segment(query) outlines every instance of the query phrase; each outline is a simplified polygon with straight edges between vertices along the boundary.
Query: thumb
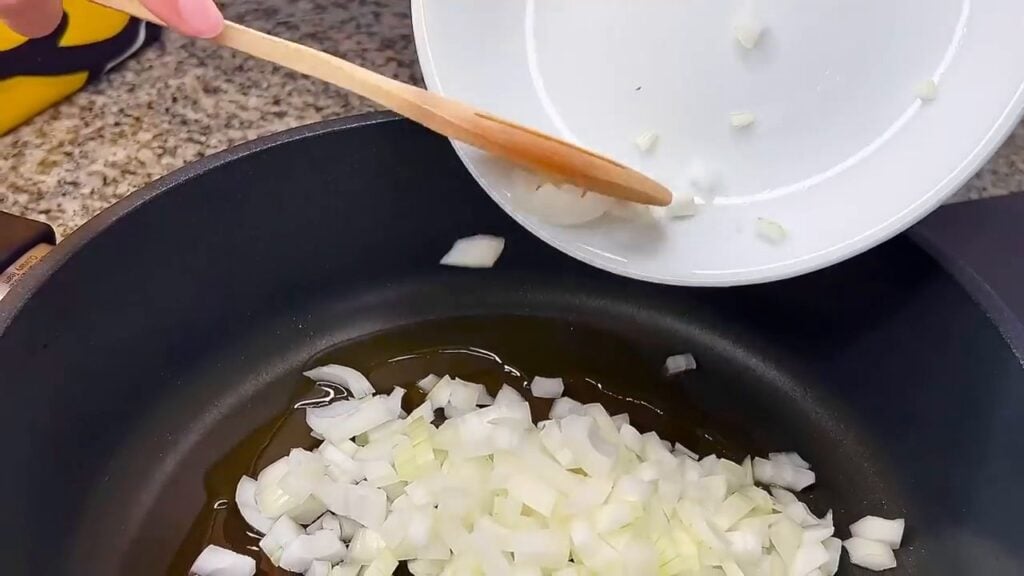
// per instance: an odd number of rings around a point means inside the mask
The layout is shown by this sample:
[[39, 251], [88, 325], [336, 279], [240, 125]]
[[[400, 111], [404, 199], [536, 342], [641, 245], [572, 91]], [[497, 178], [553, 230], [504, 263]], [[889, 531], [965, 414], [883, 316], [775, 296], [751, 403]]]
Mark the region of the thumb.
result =
[[63, 13], [61, 0], [0, 0], [0, 20], [4, 21], [17, 34], [31, 38], [37, 38], [45, 36], [53, 31], [59, 24]]
[[[222, 14], [212, 0], [142, 0], [143, 4], [155, 15], [163, 21], [170, 27], [183, 34], [203, 38], [209, 38], [219, 35], [225, 23]], [[0, 0], [1, 3], [8, 0]]]

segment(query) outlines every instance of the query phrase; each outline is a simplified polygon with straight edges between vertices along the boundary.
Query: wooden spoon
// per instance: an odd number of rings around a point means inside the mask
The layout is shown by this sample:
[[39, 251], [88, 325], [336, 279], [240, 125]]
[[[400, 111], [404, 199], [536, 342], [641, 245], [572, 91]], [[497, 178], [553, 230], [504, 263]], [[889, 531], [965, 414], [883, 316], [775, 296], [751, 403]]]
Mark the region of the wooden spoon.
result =
[[[210, 40], [216, 43], [336, 85], [374, 101], [438, 133], [466, 143], [536, 171], [604, 195], [644, 204], [664, 206], [671, 202], [672, 194], [667, 188], [638, 172], [591, 151], [493, 115], [452, 99], [388, 78], [335, 56], [227, 21], [222, 34]], [[97, 3], [159, 25], [165, 25], [136, 0], [92, 0]]]

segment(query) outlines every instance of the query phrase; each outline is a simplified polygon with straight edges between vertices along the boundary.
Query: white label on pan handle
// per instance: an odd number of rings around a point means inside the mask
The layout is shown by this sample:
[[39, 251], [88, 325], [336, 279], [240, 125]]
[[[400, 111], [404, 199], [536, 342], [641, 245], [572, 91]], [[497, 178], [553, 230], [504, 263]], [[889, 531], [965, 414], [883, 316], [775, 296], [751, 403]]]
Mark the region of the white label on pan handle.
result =
[[51, 250], [54, 246], [47, 244], [39, 244], [26, 253], [7, 269], [0, 274], [0, 299], [2, 299], [9, 291], [27, 272], [33, 266], [41, 260], [43, 256]]

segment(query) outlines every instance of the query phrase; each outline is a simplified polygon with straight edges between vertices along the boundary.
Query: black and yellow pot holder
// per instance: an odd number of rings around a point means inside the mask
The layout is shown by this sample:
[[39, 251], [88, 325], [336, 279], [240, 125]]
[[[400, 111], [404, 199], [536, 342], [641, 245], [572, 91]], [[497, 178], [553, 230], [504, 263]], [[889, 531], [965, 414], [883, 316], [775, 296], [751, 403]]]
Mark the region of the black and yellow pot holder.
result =
[[64, 0], [64, 14], [61, 23], [54, 32], [44, 38], [29, 40], [16, 34], [0, 22], [0, 136], [42, 111], [77, 91], [88, 82], [97, 78], [155, 39], [159, 33], [158, 28], [129, 17], [122, 13], [94, 4], [87, 0]]

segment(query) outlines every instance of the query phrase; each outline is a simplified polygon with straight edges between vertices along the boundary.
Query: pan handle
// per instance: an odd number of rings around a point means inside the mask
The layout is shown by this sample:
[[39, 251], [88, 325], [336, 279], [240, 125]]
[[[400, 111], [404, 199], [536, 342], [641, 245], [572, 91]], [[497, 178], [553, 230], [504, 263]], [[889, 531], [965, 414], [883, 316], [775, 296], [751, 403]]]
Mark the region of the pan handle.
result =
[[24, 276], [24, 274], [56, 245], [56, 236], [54, 230], [47, 224], [2, 212], [0, 212], [0, 299]]

